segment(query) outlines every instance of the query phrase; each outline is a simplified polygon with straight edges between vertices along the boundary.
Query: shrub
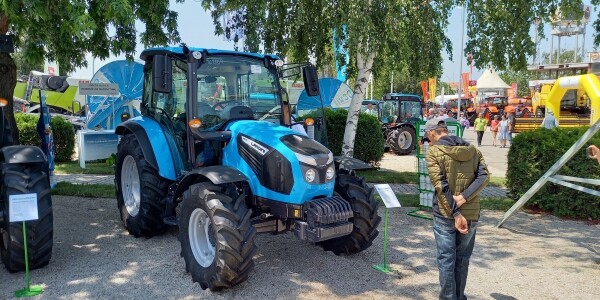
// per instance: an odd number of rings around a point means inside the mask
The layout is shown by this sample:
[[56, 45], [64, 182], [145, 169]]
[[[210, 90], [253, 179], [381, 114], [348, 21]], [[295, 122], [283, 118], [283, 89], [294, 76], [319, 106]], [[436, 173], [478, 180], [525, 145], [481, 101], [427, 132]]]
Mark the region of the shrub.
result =
[[[384, 139], [380, 124], [377, 117], [368, 114], [360, 113], [359, 118], [354, 149], [354, 158], [373, 164], [377, 164], [382, 159], [384, 151]], [[327, 128], [327, 132], [328, 148], [332, 151], [334, 155], [341, 155], [344, 134], [348, 111], [341, 109], [334, 110], [328, 109], [324, 110]]]
[[[508, 154], [507, 185], [510, 194], [516, 198], [520, 197], [563, 155], [589, 127], [581, 127], [579, 128], [558, 128], [551, 130], [542, 128], [517, 135], [514, 139]], [[600, 219], [600, 198], [562, 186], [550, 183], [546, 183], [530, 200], [528, 204], [553, 213], [558, 216]], [[585, 149], [591, 144], [600, 145], [600, 137], [596, 136], [589, 141], [568, 163], [559, 170], [559, 175], [600, 179], [600, 168], [597, 162], [588, 158]], [[578, 184], [586, 187], [595, 188], [590, 185]]]
[[[51, 126], [53, 133], [55, 152], [55, 161], [59, 162], [70, 161], [74, 152], [75, 142], [75, 138], [72, 125], [61, 117], [56, 116], [51, 119]], [[15, 117], [19, 131], [20, 144], [25, 145], [29, 145], [41, 147], [41, 140], [37, 132], [37, 123], [39, 119], [39, 115], [19, 113], [15, 113]]]

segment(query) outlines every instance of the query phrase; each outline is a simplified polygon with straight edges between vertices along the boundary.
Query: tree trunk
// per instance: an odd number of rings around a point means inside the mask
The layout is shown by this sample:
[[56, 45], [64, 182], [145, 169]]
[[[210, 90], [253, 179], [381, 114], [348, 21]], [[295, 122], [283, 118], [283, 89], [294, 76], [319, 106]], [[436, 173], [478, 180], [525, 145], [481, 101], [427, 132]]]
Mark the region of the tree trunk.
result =
[[18, 131], [14, 117], [13, 100], [14, 89], [16, 85], [16, 66], [12, 58], [9, 53], [0, 53], [0, 98], [8, 99], [8, 105], [2, 109], [4, 122], [0, 126], [3, 126], [3, 134], [1, 147], [7, 146], [13, 144], [19, 144], [19, 138]]
[[358, 119], [365, 91], [368, 84], [368, 79], [372, 72], [372, 67], [375, 53], [371, 52], [366, 57], [360, 53], [357, 54], [357, 58], [358, 74], [356, 82], [354, 86], [354, 92], [350, 107], [349, 106], [347, 121], [345, 129], [342, 150], [342, 156], [353, 157], [354, 146]]

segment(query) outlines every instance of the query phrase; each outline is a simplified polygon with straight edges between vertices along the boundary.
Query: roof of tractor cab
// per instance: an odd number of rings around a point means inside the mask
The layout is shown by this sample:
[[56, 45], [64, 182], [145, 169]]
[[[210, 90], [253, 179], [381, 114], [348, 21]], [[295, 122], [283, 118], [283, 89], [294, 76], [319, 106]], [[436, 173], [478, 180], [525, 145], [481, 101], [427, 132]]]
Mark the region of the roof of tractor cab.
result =
[[391, 93], [386, 93], [388, 94], [384, 94], [383, 99], [385, 101], [393, 100], [410, 101], [420, 102], [421, 101], [421, 97], [417, 95], [413, 94], [392, 93]]
[[[202, 52], [206, 51], [210, 55], [234, 55], [250, 57], [254, 58], [263, 59], [268, 56], [274, 59], [280, 59], [277, 55], [268, 55], [258, 53], [242, 52], [233, 51], [229, 50], [209, 49], [193, 47], [189, 47], [189, 51], [195, 51]], [[170, 54], [183, 55], [183, 47], [158, 47], [156, 48], [150, 48], [145, 50], [140, 54], [140, 58], [145, 61], [150, 59], [153, 55]]]

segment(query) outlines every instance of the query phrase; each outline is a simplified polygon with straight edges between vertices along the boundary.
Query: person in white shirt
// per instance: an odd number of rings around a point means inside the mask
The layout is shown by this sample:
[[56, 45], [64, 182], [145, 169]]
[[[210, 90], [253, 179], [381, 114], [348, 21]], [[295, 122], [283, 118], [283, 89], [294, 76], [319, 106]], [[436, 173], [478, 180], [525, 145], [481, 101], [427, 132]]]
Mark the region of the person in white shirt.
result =
[[376, 116], [377, 116], [377, 112], [373, 106], [373, 104], [369, 103], [367, 106], [367, 110], [366, 108], [365, 113], [370, 114]]

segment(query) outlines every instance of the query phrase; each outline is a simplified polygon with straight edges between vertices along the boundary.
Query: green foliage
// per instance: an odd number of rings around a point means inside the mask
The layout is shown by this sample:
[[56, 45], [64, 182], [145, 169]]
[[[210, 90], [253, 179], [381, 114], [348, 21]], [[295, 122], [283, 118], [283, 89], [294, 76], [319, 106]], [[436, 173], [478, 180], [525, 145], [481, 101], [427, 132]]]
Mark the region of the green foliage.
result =
[[[55, 159], [57, 162], [66, 161], [70, 161], [74, 152], [75, 138], [72, 125], [61, 117], [53, 117], [50, 124], [53, 133], [55, 152]], [[37, 129], [37, 124], [39, 119], [38, 115], [20, 113], [16, 113], [15, 117], [20, 136], [20, 143], [23, 145], [31, 145], [41, 147], [41, 139], [38, 134]]]
[[[376, 164], [380, 161], [383, 156], [384, 150], [384, 139], [380, 124], [376, 117], [371, 115], [361, 113], [359, 117], [354, 150], [354, 157], [369, 163]], [[327, 128], [328, 146], [334, 155], [341, 155], [342, 146], [343, 142], [343, 138], [348, 112], [342, 109], [338, 109], [334, 111], [330, 109], [324, 109]]]
[[12, 55], [12, 56], [15, 62], [17, 69], [17, 77], [23, 76], [27, 76], [29, 75], [31, 71], [39, 71], [43, 70], [44, 66], [43, 63], [40, 62], [32, 64], [28, 62], [28, 61], [22, 52], [17, 52], [13, 54]]
[[418, 181], [418, 176], [416, 172], [401, 172], [387, 169], [383, 169], [379, 169], [363, 170], [357, 170], [357, 175], [363, 177], [367, 182], [374, 183], [402, 184], [410, 184], [408, 183], [416, 184]]
[[75, 141], [75, 135], [73, 127], [70, 123], [61, 117], [52, 117], [50, 125], [52, 129], [54, 141], [55, 153], [56, 156], [55, 159], [58, 162], [66, 161], [70, 161], [74, 153]]
[[528, 87], [530, 77], [528, 71], [518, 71], [508, 70], [506, 71], [498, 72], [498, 76], [510, 86], [513, 82], [517, 82], [517, 94], [522, 97], [530, 95], [529, 86]]
[[59, 182], [51, 191], [52, 195], [73, 196], [79, 197], [102, 198], [115, 198], [115, 185], [97, 184], [83, 184], [83, 185], [68, 183], [70, 182]]
[[[533, 131], [521, 133], [515, 137], [508, 154], [507, 185], [509, 192], [515, 199], [522, 196], [574, 143], [589, 127], [580, 127], [578, 128], [558, 128], [551, 130], [541, 128]], [[539, 207], [544, 210], [552, 212], [557, 216], [578, 217], [600, 219], [600, 198], [568, 188], [553, 184], [548, 182], [528, 203]], [[600, 168], [597, 162], [588, 158], [584, 146], [558, 173], [562, 175], [600, 179]], [[600, 145], [600, 136], [595, 136], [588, 144]], [[587, 186], [594, 189], [594, 186]]]
[[106, 165], [110, 167], [115, 166], [116, 164], [116, 154], [114, 153], [110, 155], [106, 160]]
[[15, 46], [21, 51], [29, 64], [38, 65], [46, 59], [57, 62], [61, 70], [68, 72], [78, 67], [87, 66], [86, 54], [90, 53], [97, 58], [106, 59], [111, 54], [118, 55], [124, 53], [129, 59], [133, 58], [137, 41], [135, 24], [138, 20], [145, 24], [145, 32], [141, 33], [140, 40], [145, 46], [163, 45], [179, 42], [179, 34], [177, 30], [177, 13], [169, 9], [170, 0], [119, 0], [85, 1], [54, 0], [50, 7], [46, 1], [5, 0], [0, 2], [0, 20], [7, 22], [9, 31], [14, 37]]
[[[376, 79], [381, 71], [396, 70], [398, 74], [402, 71], [417, 79], [441, 74], [442, 51], [443, 47], [451, 54], [451, 44], [444, 31], [448, 24], [449, 13], [454, 1], [446, 0], [433, 3], [415, 0], [407, 1], [386, 0], [370, 1], [345, 0], [339, 1], [274, 0], [270, 1], [256, 1], [252, 0], [240, 1], [202, 0], [203, 8], [211, 10], [217, 34], [236, 39], [236, 31], [240, 29], [245, 33], [244, 49], [251, 51], [259, 51], [263, 48], [266, 53], [277, 53], [288, 58], [292, 61], [306, 61], [310, 56], [314, 56], [318, 65], [326, 65], [335, 60], [345, 65], [342, 54], [335, 57], [331, 49], [334, 32], [337, 45], [343, 44], [350, 57], [348, 72], [349, 77], [356, 78], [357, 53], [372, 54], [382, 60], [374, 67]], [[228, 12], [240, 12], [234, 15], [238, 22], [225, 28], [222, 27], [222, 17]]]
[[115, 175], [115, 168], [112, 166], [108, 166], [105, 161], [99, 162], [86, 162], [85, 169], [81, 168], [78, 161], [69, 161], [65, 162], [57, 162], [55, 166], [55, 174], [90, 174], [111, 175]]

